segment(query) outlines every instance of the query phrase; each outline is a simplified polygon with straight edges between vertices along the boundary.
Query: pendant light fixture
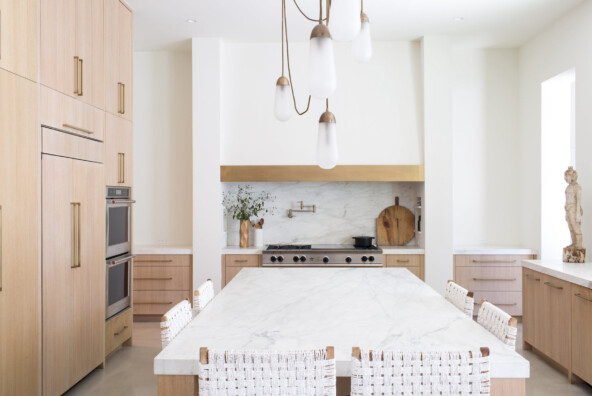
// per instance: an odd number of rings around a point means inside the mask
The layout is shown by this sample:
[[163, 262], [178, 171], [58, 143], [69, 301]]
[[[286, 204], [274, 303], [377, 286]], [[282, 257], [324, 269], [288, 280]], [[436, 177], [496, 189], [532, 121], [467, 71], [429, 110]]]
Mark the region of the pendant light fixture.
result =
[[[299, 12], [308, 20], [316, 23], [310, 36], [309, 58], [308, 62], [309, 68], [308, 83], [309, 93], [307, 107], [301, 112], [297, 106], [290, 64], [289, 43], [285, 0], [282, 0], [282, 73], [276, 83], [274, 113], [276, 118], [281, 121], [286, 121], [291, 117], [290, 98], [291, 93], [293, 107], [298, 115], [303, 115], [309, 111], [312, 96], [326, 101], [326, 111], [320, 116], [317, 140], [317, 165], [324, 169], [331, 169], [335, 167], [338, 161], [337, 129], [335, 116], [329, 110], [329, 99], [334, 93], [336, 89], [336, 79], [332, 32], [329, 31], [329, 22], [332, 11], [331, 0], [325, 0], [326, 8], [325, 16], [323, 16], [323, 0], [319, 0], [319, 6], [320, 10], [318, 20], [307, 16], [298, 5], [297, 0], [292, 0]], [[340, 34], [343, 40], [352, 40], [361, 34], [361, 25], [365, 22], [368, 29], [364, 36], [360, 47], [354, 46], [353, 52], [356, 59], [369, 59], [371, 55], [371, 48], [368, 19], [362, 12], [363, 4], [357, 5], [359, 0], [336, 0], [336, 6], [335, 11], [342, 23]], [[284, 67], [287, 63], [288, 76], [284, 76]]]
[[319, 124], [317, 146], [317, 163], [320, 168], [325, 169], [332, 169], [337, 165], [338, 159], [337, 132], [335, 116], [329, 110], [328, 99], [326, 103], [327, 104], [326, 111], [321, 116], [319, 120]]
[[334, 39], [338, 41], [353, 41], [360, 31], [361, 25], [360, 17], [361, 11], [361, 7], [360, 0], [336, 0], [331, 3], [331, 15], [332, 23], [331, 27]]
[[362, 0], [361, 23], [361, 27], [360, 31], [354, 40], [352, 44], [352, 55], [354, 59], [358, 61], [363, 63], [367, 62], [371, 59], [372, 55], [372, 45], [370, 27], [369, 19], [367, 15], [363, 12], [363, 0]]
[[330, 97], [334, 94], [337, 85], [334, 58], [333, 43], [331, 35], [327, 26], [320, 22], [312, 31], [310, 38], [308, 75], [309, 79], [309, 93], [314, 97], [320, 99], [325, 99]]

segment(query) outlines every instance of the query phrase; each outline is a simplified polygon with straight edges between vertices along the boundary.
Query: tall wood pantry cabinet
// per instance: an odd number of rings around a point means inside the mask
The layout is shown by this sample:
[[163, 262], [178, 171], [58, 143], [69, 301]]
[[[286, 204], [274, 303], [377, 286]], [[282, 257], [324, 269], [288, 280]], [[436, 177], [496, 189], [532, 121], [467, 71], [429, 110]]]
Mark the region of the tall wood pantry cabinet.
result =
[[[60, 395], [105, 361], [105, 356], [131, 337], [131, 309], [105, 322], [105, 204], [106, 168], [123, 181], [114, 185], [132, 186], [132, 24], [133, 14], [123, 0], [0, 0], [0, 395]], [[128, 326], [126, 333], [115, 338], [106, 338], [106, 328], [119, 330], [121, 326]], [[106, 118], [108, 114], [119, 122]]]

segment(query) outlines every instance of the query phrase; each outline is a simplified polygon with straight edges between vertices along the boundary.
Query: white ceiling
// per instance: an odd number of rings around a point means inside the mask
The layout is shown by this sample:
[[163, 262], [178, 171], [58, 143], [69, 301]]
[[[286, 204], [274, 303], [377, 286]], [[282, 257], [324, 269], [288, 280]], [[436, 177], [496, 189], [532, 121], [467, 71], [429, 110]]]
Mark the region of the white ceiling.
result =
[[[451, 35], [467, 45], [487, 47], [517, 47], [524, 43], [540, 30], [581, 2], [591, 0], [366, 0], [364, 6], [371, 22], [373, 40], [411, 40], [427, 35]], [[188, 44], [187, 39], [194, 37], [221, 37], [230, 40], [280, 42], [281, 26], [281, 0], [127, 0], [135, 12], [135, 49], [139, 51], [182, 48]], [[306, 41], [314, 24], [304, 19], [297, 11], [292, 0], [286, 0], [290, 41]], [[318, 0], [297, 0], [302, 9], [313, 18], [318, 12]], [[186, 23], [186, 19], [196, 19], [196, 24]]]

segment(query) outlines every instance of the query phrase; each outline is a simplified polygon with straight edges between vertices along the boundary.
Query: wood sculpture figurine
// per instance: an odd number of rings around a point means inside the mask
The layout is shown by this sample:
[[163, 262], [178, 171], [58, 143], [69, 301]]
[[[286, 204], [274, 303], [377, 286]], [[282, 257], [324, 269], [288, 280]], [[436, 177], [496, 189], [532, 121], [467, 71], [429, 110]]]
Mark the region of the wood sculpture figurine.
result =
[[563, 261], [569, 263], [584, 263], [586, 250], [582, 246], [582, 226], [581, 224], [583, 212], [581, 205], [581, 200], [582, 192], [581, 187], [577, 182], [578, 175], [571, 165], [564, 174], [565, 180], [568, 184], [565, 192], [566, 198], [565, 211], [566, 209], [566, 220], [571, 234], [572, 244], [563, 249]]

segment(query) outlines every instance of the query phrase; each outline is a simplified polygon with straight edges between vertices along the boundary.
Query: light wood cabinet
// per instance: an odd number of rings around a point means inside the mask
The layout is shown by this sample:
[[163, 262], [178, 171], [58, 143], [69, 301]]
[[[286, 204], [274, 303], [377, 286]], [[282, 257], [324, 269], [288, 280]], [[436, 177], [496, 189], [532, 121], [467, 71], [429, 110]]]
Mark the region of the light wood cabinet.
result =
[[0, 0], [0, 68], [4, 69], [33, 81], [37, 81], [37, 70], [38, 28], [37, 19], [38, 5], [37, 0]]
[[53, 89], [104, 110], [105, 101], [104, 84], [104, 7], [103, 0], [41, 0], [41, 53], [40, 76], [42, 84]]
[[592, 383], [592, 338], [589, 331], [592, 327], [592, 290], [576, 285], [572, 285], [572, 369], [573, 373], [588, 383]]
[[42, 159], [42, 232], [43, 315], [43, 395], [61, 395], [91, 371], [104, 362], [105, 342], [105, 262], [104, 257], [105, 241], [103, 165], [86, 161], [43, 154]]
[[105, 0], [105, 25], [111, 27], [105, 31], [105, 95], [106, 111], [131, 121], [133, 112], [133, 83], [132, 79], [133, 61], [133, 16], [130, 10], [118, 0]]
[[541, 315], [540, 326], [535, 329], [540, 332], [540, 349], [549, 357], [564, 367], [569, 369], [571, 365], [571, 327], [571, 283], [544, 274], [540, 274], [541, 280], [541, 298], [536, 315]]
[[105, 335], [105, 356], [109, 355], [112, 352], [118, 347], [123, 344], [130, 343], [132, 335], [132, 323], [133, 321], [132, 310], [128, 308], [106, 322]]
[[523, 340], [528, 344], [536, 348], [540, 348], [541, 344], [539, 331], [537, 330], [540, 326], [541, 317], [538, 315], [537, 308], [540, 309], [541, 290], [540, 285], [541, 278], [540, 274], [534, 271], [524, 268], [523, 271], [523, 292], [522, 296], [523, 300]]
[[222, 260], [223, 287], [227, 285], [243, 268], [250, 267], [257, 267], [261, 266], [262, 259], [262, 255], [243, 255], [234, 254], [230, 255], [223, 255]]
[[386, 268], [387, 267], [399, 267], [407, 269], [423, 281], [425, 277], [424, 272], [424, 255], [383, 255]]
[[111, 186], [133, 186], [133, 127], [131, 122], [108, 113], [106, 115], [106, 133], [105, 148], [106, 170], [106, 185]]
[[138, 255], [134, 261], [133, 291], [133, 315], [161, 316], [181, 300], [187, 299], [192, 303], [193, 280], [192, 271], [192, 255]]
[[485, 255], [454, 255], [454, 281], [468, 290], [474, 292], [475, 302], [474, 315], [477, 315], [480, 307], [479, 303], [483, 298], [492, 303], [497, 303], [500, 308], [513, 316], [523, 316], [522, 291], [523, 284], [522, 275], [522, 260], [535, 259], [534, 255], [518, 255], [489, 254]]
[[[37, 87], [35, 83], [4, 70], [0, 70], [0, 340], [0, 395], [39, 395], [41, 373], [39, 369], [40, 348], [39, 337], [40, 326], [39, 287], [39, 251], [38, 247], [40, 234], [38, 229], [39, 207], [38, 199], [39, 157], [37, 106]], [[7, 16], [2, 9], [4, 23]]]

